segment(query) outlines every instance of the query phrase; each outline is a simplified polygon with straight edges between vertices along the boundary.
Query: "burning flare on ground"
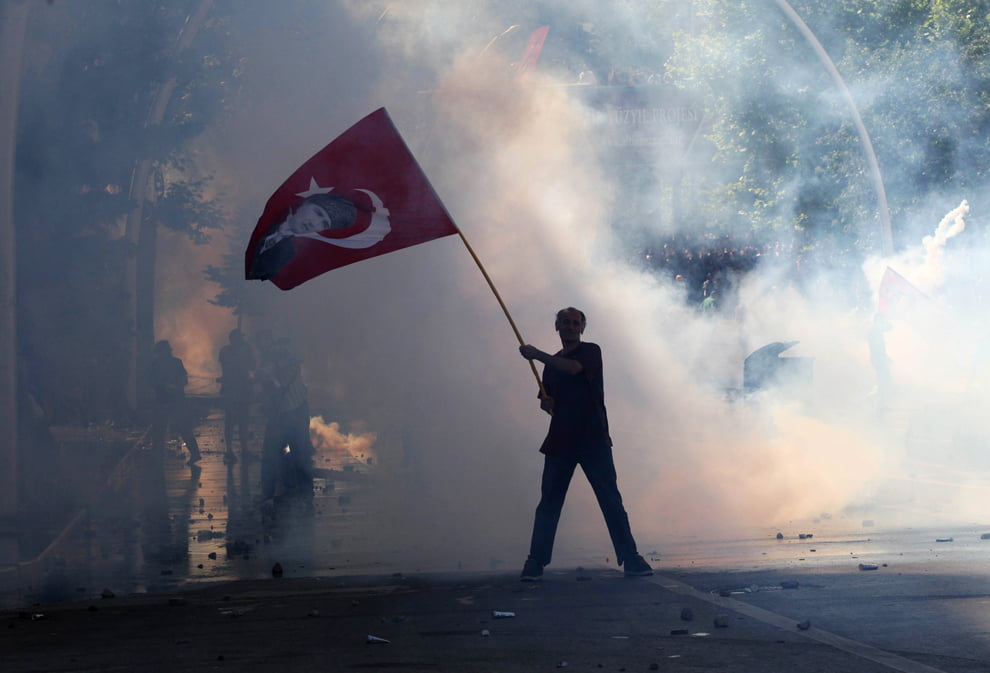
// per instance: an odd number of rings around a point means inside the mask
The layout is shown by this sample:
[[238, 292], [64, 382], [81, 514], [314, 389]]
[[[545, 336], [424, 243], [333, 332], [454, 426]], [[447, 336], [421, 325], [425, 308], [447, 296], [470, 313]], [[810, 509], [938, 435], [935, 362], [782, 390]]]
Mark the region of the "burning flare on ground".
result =
[[310, 432], [313, 445], [319, 455], [334, 462], [348, 462], [348, 458], [358, 462], [373, 464], [377, 462], [373, 449], [377, 436], [374, 432], [355, 434], [341, 432], [339, 422], [326, 423], [322, 416], [312, 416], [310, 422]]

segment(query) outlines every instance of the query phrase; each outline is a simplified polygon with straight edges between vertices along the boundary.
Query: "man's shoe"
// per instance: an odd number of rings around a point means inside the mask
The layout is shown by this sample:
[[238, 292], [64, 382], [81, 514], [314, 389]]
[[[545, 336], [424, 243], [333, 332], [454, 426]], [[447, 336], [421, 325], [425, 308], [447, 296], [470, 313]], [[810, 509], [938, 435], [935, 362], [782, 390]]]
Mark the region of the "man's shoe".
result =
[[642, 556], [638, 554], [624, 561], [624, 573], [626, 577], [635, 577], [652, 576], [654, 572], [651, 566], [645, 560]]
[[520, 581], [527, 582], [537, 582], [542, 579], [543, 569], [543, 565], [531, 558], [528, 558], [525, 563], [520, 577]]

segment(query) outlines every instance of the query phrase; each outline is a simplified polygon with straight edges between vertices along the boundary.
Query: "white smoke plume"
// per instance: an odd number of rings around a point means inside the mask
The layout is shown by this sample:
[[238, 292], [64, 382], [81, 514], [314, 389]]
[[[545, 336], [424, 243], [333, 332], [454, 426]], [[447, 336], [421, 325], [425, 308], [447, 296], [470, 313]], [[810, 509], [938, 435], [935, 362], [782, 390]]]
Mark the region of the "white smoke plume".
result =
[[[312, 152], [372, 109], [386, 106], [462, 231], [476, 249], [526, 340], [546, 350], [557, 347], [552, 315], [561, 307], [575, 305], [588, 313], [586, 337], [604, 350], [606, 391], [620, 485], [640, 547], [661, 550], [683, 536], [743, 535], [828, 515], [834, 526], [857, 526], [865, 507], [902, 517], [907, 501], [889, 485], [909, 473], [910, 443], [935, 434], [928, 459], [946, 466], [947, 425], [924, 425], [913, 413], [919, 396], [904, 394], [893, 414], [879, 418], [867, 340], [874, 306], [851, 312], [834, 301], [835, 283], [853, 283], [851, 278], [822, 277], [798, 291], [771, 259], [741, 285], [740, 312], [712, 319], [685, 305], [682, 289], [626, 262], [614, 238], [612, 204], [647, 196], [616, 180], [589, 126], [592, 115], [553, 64], [542, 65], [522, 84], [513, 75], [519, 53], [499, 47], [538, 26], [495, 13], [489, 3], [350, 3], [355, 30], [340, 43], [309, 44], [301, 62], [280, 54], [288, 42], [272, 38], [256, 45], [257, 58], [267, 57], [265, 80], [247, 84], [246, 90], [266, 92], [214, 139], [231, 180], [253, 187], [242, 211], [258, 213], [265, 197]], [[379, 483], [377, 545], [427, 548], [434, 559], [480, 564], [495, 557], [519, 564], [526, 554], [542, 463], [537, 451], [548, 421], [538, 408], [535, 382], [499, 306], [459, 240], [447, 238], [332, 272], [286, 294], [260, 286], [272, 313], [248, 328], [290, 333], [307, 353], [306, 374], [314, 409], [334, 427], [360, 427], [376, 436]], [[814, 385], [730, 403], [725, 389], [740, 387], [744, 357], [774, 340], [799, 342], [786, 356], [814, 358]], [[608, 556], [608, 537], [590, 490], [577, 473], [557, 537], [560, 556], [587, 548]], [[888, 337], [896, 378], [914, 392], [920, 337], [900, 337], [913, 329], [899, 324]], [[915, 502], [911, 506], [933, 516], [972, 517], [971, 504]], [[962, 210], [932, 237], [938, 247], [962, 232]], [[956, 374], [929, 388], [941, 400], [940, 413], [954, 404], [940, 392], [960, 389]], [[304, 74], [315, 67], [325, 74], [324, 87], [307, 90]], [[358, 75], [324, 67], [342, 60], [362, 63]]]
[[339, 423], [335, 421], [327, 423], [322, 416], [315, 416], [310, 419], [310, 432], [316, 454], [317, 467], [321, 467], [325, 463], [331, 463], [338, 468], [342, 465], [352, 465], [356, 462], [373, 465], [375, 461], [374, 445], [377, 438], [376, 434], [372, 432], [358, 433], [346, 433], [341, 431]]
[[933, 234], [924, 238], [922, 244], [925, 250], [925, 264], [927, 285], [932, 289], [936, 288], [944, 282], [944, 250], [947, 243], [950, 239], [962, 233], [965, 229], [966, 225], [964, 217], [968, 214], [970, 209], [968, 202], [964, 200], [959, 206], [945, 215], [936, 228]]

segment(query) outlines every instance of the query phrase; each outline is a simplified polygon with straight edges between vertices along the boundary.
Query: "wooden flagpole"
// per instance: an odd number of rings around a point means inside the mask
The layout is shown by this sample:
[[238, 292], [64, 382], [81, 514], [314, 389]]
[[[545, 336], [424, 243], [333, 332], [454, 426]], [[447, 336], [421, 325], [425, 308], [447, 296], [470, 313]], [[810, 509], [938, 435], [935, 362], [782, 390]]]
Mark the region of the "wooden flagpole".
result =
[[[455, 227], [459, 236], [487, 282], [491, 290], [495, 296], [519, 342], [520, 346], [525, 345], [523, 338], [494, 284], [479, 258], [459, 227]], [[530, 367], [539, 387], [542, 396], [547, 396], [541, 379], [532, 360], [529, 360]]]
[[[409, 157], [422, 176], [436, 201], [445, 213], [485, 279], [499, 304], [521, 346], [525, 345], [523, 338], [493, 282], [474, 250], [455, 221], [450, 215], [439, 196], [411, 151], [386, 110], [385, 114], [397, 137], [404, 146]], [[529, 360], [530, 367], [539, 388], [542, 397], [547, 395], [540, 376], [532, 360]]]

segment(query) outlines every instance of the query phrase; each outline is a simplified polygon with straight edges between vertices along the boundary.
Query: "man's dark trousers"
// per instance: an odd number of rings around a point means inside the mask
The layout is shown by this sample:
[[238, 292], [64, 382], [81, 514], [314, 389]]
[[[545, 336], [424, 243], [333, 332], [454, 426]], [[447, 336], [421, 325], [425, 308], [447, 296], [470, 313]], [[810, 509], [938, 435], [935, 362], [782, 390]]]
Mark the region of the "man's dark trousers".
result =
[[536, 510], [529, 557], [544, 565], [550, 564], [556, 531], [568, 488], [577, 464], [581, 466], [593, 489], [604, 517], [619, 564], [635, 555], [637, 549], [617, 485], [617, 477], [610, 447], [601, 445], [581, 448], [564, 454], [546, 455], [541, 486], [541, 500]]

